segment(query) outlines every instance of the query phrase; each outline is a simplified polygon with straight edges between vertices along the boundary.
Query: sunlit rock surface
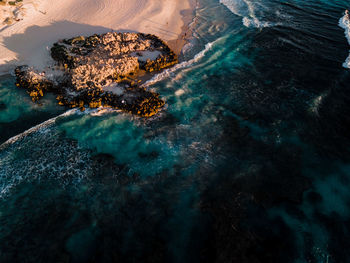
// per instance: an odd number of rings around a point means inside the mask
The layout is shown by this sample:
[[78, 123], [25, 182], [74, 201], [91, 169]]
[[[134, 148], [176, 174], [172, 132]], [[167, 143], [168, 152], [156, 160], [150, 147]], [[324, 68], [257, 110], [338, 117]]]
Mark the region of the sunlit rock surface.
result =
[[149, 72], [158, 71], [164, 68], [172, 66], [178, 62], [176, 54], [161, 40], [153, 35], [138, 33], [121, 33], [112, 32], [101, 35], [94, 35], [87, 37], [81, 36], [70, 39], [61, 40], [53, 45], [51, 49], [51, 55], [57, 64], [44, 72], [39, 72], [32, 68], [25, 66], [17, 67], [15, 71], [18, 87], [26, 88], [33, 101], [39, 101], [46, 91], [57, 93], [58, 104], [73, 107], [79, 107], [83, 110], [87, 107], [94, 108], [103, 106], [116, 108], [139, 116], [146, 117], [152, 116], [164, 106], [164, 102], [157, 93], [151, 92], [137, 85], [141, 82], [137, 78], [140, 72]]

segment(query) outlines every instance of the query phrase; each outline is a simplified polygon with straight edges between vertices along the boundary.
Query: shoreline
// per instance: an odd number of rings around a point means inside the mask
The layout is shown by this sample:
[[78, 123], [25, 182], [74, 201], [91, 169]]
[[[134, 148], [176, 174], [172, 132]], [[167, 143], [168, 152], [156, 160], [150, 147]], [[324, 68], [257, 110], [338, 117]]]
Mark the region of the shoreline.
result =
[[52, 63], [49, 53], [49, 47], [60, 39], [83, 35], [101, 34], [112, 31], [121, 32], [137, 32], [148, 33], [156, 35], [166, 42], [173, 49], [176, 54], [180, 55], [182, 49], [188, 40], [186, 36], [190, 24], [193, 20], [196, 0], [183, 0], [174, 2], [173, 0], [122, 0], [118, 1], [106, 0], [87, 0], [83, 2], [79, 0], [63, 0], [58, 2], [53, 0], [48, 0], [39, 4], [37, 10], [30, 10], [22, 20], [0, 30], [0, 75], [6, 74], [16, 66], [24, 64], [38, 68], [43, 69]]
[[198, 4], [198, 0], [188, 0], [190, 6], [191, 7], [181, 12], [183, 25], [181, 28], [181, 33], [182, 34], [178, 35], [178, 38], [173, 40], [167, 41], [169, 46], [170, 46], [175, 53], [180, 56], [181, 53], [184, 46], [190, 41], [192, 34], [188, 34], [192, 31], [190, 26], [196, 17], [195, 18], [195, 13], [194, 13], [196, 9]]

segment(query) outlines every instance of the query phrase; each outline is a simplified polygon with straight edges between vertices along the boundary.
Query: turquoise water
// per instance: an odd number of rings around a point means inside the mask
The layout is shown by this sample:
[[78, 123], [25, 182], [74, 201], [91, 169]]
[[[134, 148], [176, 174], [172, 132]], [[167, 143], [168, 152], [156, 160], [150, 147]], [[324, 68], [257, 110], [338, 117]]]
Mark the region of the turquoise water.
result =
[[157, 75], [144, 86], [159, 93], [166, 102], [166, 108], [152, 119], [142, 119], [112, 110], [88, 110], [84, 112], [64, 109], [55, 105], [54, 97], [47, 96], [40, 106], [32, 103], [26, 94], [14, 86], [14, 77], [4, 76], [0, 82], [0, 182], [0, 262], [278, 262], [350, 262], [348, 234], [350, 230], [349, 153], [349, 69], [342, 67], [350, 49], [342, 27], [337, 24], [349, 5], [349, 1], [245, 0], [201, 0], [192, 26], [193, 38], [186, 47], [180, 64]]

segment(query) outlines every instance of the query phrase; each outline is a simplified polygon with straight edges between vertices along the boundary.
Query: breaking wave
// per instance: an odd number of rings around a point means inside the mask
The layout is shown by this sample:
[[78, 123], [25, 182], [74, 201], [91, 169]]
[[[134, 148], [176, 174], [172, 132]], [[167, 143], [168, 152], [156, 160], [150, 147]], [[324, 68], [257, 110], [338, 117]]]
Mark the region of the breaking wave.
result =
[[59, 180], [63, 185], [72, 180], [80, 180], [87, 172], [90, 168], [85, 161], [89, 158], [90, 152], [80, 149], [74, 141], [62, 139], [60, 132], [55, 123], [60, 118], [69, 116], [75, 114], [78, 110], [72, 109], [56, 117], [50, 119], [38, 125], [33, 127], [18, 135], [11, 138], [0, 145], [0, 198], [4, 197], [17, 185], [22, 182], [35, 179], [54, 178]]
[[180, 69], [187, 68], [191, 66], [199, 61], [205, 56], [208, 51], [212, 49], [213, 45], [220, 39], [218, 39], [214, 41], [206, 44], [204, 49], [195, 55], [193, 59], [180, 63], [171, 68], [167, 69], [156, 75], [151, 79], [142, 85], [145, 87], [147, 87], [172, 76], [172, 74]]
[[[345, 31], [345, 35], [350, 45], [350, 21], [349, 17], [345, 14], [339, 21], [339, 26], [343, 28]], [[346, 68], [350, 68], [350, 53], [346, 60], [343, 64], [344, 67]]]
[[262, 21], [258, 18], [256, 10], [260, 8], [261, 9], [266, 9], [266, 8], [256, 1], [242, 0], [220, 0], [220, 3], [224, 5], [233, 13], [238, 16], [242, 17], [242, 22], [244, 26], [249, 27], [260, 28], [269, 27], [277, 25], [276, 23], [266, 21]]
[[58, 118], [68, 116], [73, 114], [78, 111], [76, 109], [72, 109], [60, 115], [50, 119], [31, 128], [18, 135], [15, 136], [7, 140], [7, 141], [0, 145], [0, 150], [3, 150], [10, 145], [16, 143], [16, 142], [21, 140], [30, 134], [36, 132], [41, 131], [39, 132], [44, 132], [48, 130], [50, 126], [52, 126]]

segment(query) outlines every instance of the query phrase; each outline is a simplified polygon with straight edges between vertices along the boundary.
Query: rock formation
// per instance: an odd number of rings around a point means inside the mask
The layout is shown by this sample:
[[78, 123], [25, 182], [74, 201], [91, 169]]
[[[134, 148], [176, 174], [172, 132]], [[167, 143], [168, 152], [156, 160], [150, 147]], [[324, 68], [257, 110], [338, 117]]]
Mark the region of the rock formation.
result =
[[75, 38], [62, 40], [54, 44], [51, 50], [51, 56], [56, 62], [55, 70], [52, 68], [45, 72], [39, 72], [32, 68], [25, 66], [17, 67], [15, 71], [17, 79], [16, 86], [25, 88], [34, 101], [38, 101], [48, 91], [56, 93], [59, 104], [74, 107], [79, 107], [83, 110], [86, 107], [94, 108], [102, 106], [115, 108], [144, 117], [152, 116], [164, 105], [164, 101], [159, 98], [159, 94], [148, 91], [144, 88], [139, 86], [137, 79], [139, 72], [149, 72], [158, 71], [164, 68], [172, 66], [178, 62], [176, 54], [161, 40], [153, 35], [138, 33], [119, 33], [112, 32], [101, 35], [94, 35], [87, 37], [80, 36]]

